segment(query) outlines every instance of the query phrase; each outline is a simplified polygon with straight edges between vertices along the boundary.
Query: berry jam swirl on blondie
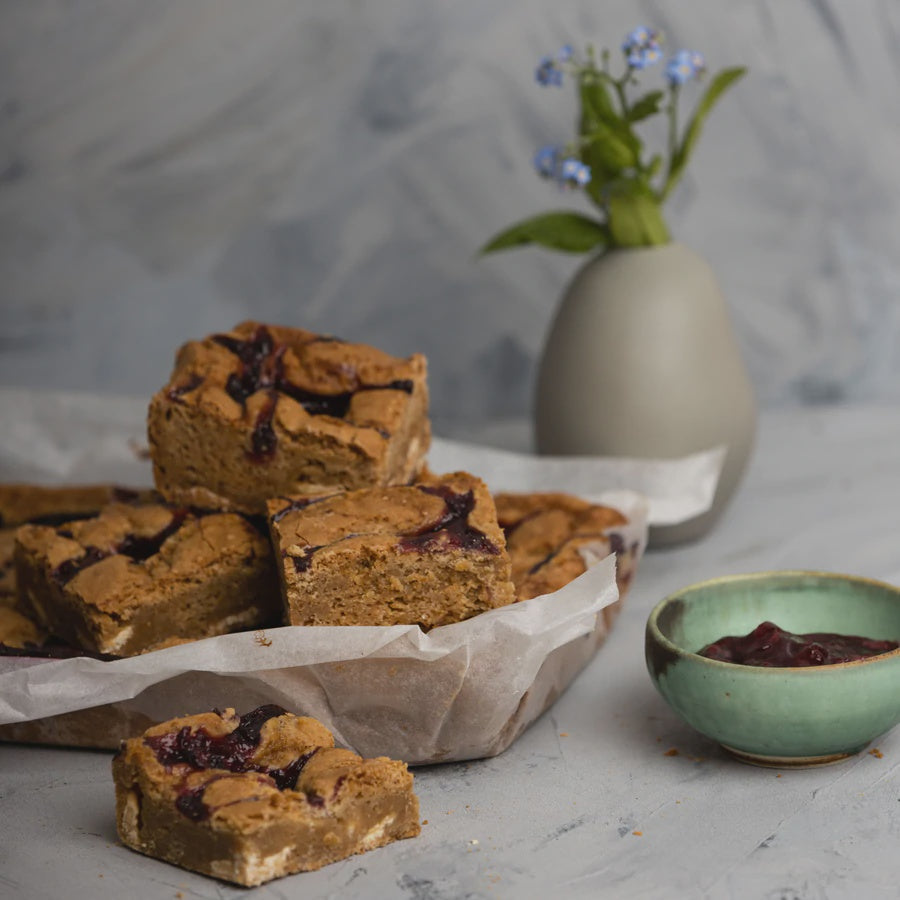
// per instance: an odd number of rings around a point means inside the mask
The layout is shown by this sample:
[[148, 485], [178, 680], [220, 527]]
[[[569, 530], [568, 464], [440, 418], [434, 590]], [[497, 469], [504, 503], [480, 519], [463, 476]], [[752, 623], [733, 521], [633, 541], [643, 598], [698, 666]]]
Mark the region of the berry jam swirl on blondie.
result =
[[148, 431], [156, 485], [169, 502], [259, 514], [268, 496], [309, 494], [409, 482], [421, 469], [430, 441], [425, 358], [418, 353], [402, 360], [365, 345], [349, 343], [303, 330], [245, 322], [229, 332], [186, 343], [179, 351], [170, 382], [152, 398], [148, 419]]
[[238, 717], [232, 709], [179, 718], [150, 728], [141, 736], [125, 741], [113, 761], [118, 833], [123, 843], [132, 849], [189, 869], [250, 887], [292, 873], [309, 870], [420, 833], [418, 801], [413, 791], [413, 778], [404, 763], [386, 758], [363, 759], [350, 751], [335, 748], [332, 734], [316, 719], [295, 716], [270, 703]]
[[508, 557], [492, 499], [482, 480], [462, 471], [420, 484], [339, 493], [311, 502], [280, 497], [269, 501], [269, 525], [281, 573], [285, 606], [292, 625], [373, 625], [418, 624], [425, 629], [466, 619], [481, 612], [510, 603], [514, 599]]

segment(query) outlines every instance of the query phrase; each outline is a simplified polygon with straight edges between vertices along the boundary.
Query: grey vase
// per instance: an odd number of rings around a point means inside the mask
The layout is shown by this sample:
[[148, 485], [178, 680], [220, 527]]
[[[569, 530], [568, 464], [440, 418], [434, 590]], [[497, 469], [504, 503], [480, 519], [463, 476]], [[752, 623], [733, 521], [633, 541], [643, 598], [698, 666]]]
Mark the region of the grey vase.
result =
[[730, 500], [747, 466], [755, 436], [757, 413], [753, 389], [737, 343], [725, 301], [711, 268], [699, 255], [680, 243], [609, 251], [585, 263], [563, 296], [548, 336], [538, 370], [536, 402], [536, 441], [538, 452], [547, 454], [628, 456], [643, 458], [674, 458], [722, 444], [728, 449], [713, 506], [707, 513], [680, 524], [651, 528], [650, 545], [659, 546], [697, 539], [709, 530]]

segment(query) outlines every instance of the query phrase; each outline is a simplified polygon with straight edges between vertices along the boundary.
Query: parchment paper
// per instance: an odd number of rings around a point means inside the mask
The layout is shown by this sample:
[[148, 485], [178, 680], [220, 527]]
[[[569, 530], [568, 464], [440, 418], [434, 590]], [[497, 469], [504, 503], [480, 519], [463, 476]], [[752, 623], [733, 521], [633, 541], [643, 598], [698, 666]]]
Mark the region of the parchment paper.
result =
[[[242, 713], [262, 703], [277, 703], [293, 711], [317, 717], [334, 732], [336, 741], [366, 756], [387, 755], [416, 764], [475, 758], [499, 754], [558, 696], [604, 641], [618, 608], [615, 560], [601, 543], [584, 551], [591, 568], [562, 590], [424, 633], [417, 626], [282, 628], [228, 635], [112, 662], [83, 658], [53, 661], [0, 657], [0, 724], [10, 723], [5, 736], [110, 747], [151, 721], [230, 705]], [[720, 449], [673, 461], [538, 458], [436, 439], [428, 463], [434, 472], [465, 469], [481, 476], [493, 490], [564, 490], [623, 509], [630, 523], [615, 529], [627, 550], [620, 560], [619, 582], [629, 583], [645, 546], [648, 524], [670, 524], [701, 514], [711, 503], [723, 455]], [[57, 483], [111, 481], [136, 486], [150, 484], [150, 465], [143, 457], [145, 401], [129, 398], [0, 390], [0, 480]], [[86, 743], [77, 736], [80, 725], [92, 732]]]

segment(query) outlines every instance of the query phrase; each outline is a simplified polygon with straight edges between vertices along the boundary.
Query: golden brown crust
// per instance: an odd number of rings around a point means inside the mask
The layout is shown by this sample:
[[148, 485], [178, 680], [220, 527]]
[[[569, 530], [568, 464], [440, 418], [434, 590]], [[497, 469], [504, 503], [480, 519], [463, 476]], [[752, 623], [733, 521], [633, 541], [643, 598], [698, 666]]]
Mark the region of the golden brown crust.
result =
[[343, 492], [321, 498], [279, 498], [269, 501], [269, 524], [281, 573], [285, 603], [292, 625], [372, 625], [419, 624], [426, 629], [459, 621], [514, 600], [507, 554], [490, 493], [482, 481], [469, 473], [458, 472], [422, 484]]
[[92, 652], [124, 656], [136, 654], [174, 638], [197, 639], [235, 630], [271, 624], [280, 620], [277, 583], [268, 541], [244, 518], [230, 513], [200, 515], [155, 504], [140, 506], [113, 503], [92, 519], [78, 520], [59, 527], [27, 525], [17, 530], [15, 552], [20, 607], [43, 628], [75, 647]]
[[15, 604], [16, 598], [16, 587], [14, 557], [15, 535], [16, 527], [0, 529], [0, 606], [11, 606]]
[[12, 606], [16, 601], [16, 580], [14, 555], [16, 527], [28, 523], [40, 523], [65, 522], [78, 517], [95, 515], [109, 503], [151, 503], [159, 498], [155, 491], [142, 488], [129, 488], [111, 484], [67, 485], [48, 486], [36, 484], [0, 484], [0, 605]]
[[125, 503], [152, 502], [156, 493], [148, 489], [136, 489], [108, 484], [47, 486], [24, 483], [0, 484], [0, 526], [7, 527], [48, 519], [59, 522], [95, 514], [104, 506], [114, 502]]
[[16, 601], [16, 588], [14, 558], [15, 531], [19, 525], [27, 523], [51, 524], [94, 515], [104, 506], [112, 502], [131, 503], [149, 503], [159, 499], [155, 492], [148, 489], [135, 489], [108, 484], [47, 486], [24, 483], [0, 484], [0, 605], [13, 605]]
[[0, 606], [0, 644], [13, 648], [22, 649], [28, 646], [39, 647], [46, 640], [46, 634], [28, 617], [8, 606]]
[[531, 493], [500, 493], [495, 496], [498, 520], [506, 535], [507, 546], [512, 565], [512, 576], [518, 599], [523, 600], [556, 591], [584, 572], [587, 567], [586, 559], [601, 558], [616, 548], [609, 535], [628, 521], [621, 512], [610, 507], [594, 504], [577, 497], [562, 493]]
[[229, 332], [186, 343], [177, 354], [175, 368], [168, 384], [152, 398], [148, 416], [148, 431], [156, 485], [169, 501], [262, 514], [265, 498], [282, 494], [313, 494], [348, 488], [409, 482], [419, 470], [430, 442], [425, 358], [419, 354], [400, 360], [370, 346], [347, 343], [303, 330], [244, 322]]
[[332, 734], [314, 719], [294, 716], [276, 707], [262, 707], [238, 718], [232, 709], [176, 719], [150, 728], [143, 736], [125, 742], [113, 762], [119, 837], [131, 848], [196, 871], [249, 886], [295, 872], [308, 870], [419, 833], [418, 801], [413, 792], [413, 779], [404, 763], [381, 757], [365, 760], [348, 750], [334, 749]]

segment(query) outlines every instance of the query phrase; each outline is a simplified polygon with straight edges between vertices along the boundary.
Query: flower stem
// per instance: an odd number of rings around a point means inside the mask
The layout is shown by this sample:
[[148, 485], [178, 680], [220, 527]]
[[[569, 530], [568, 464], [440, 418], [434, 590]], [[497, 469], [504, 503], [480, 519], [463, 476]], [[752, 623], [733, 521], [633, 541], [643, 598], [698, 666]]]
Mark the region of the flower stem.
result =
[[669, 104], [667, 108], [668, 118], [668, 158], [666, 175], [664, 184], [660, 194], [660, 201], [665, 201], [673, 185], [672, 178], [672, 173], [678, 142], [678, 123], [677, 119], [679, 88], [678, 84], [671, 84], [669, 92]]
[[627, 103], [627, 99], [625, 91], [625, 84], [629, 76], [629, 72], [627, 71], [621, 78], [612, 80], [619, 101], [623, 118], [627, 119], [629, 108]]

